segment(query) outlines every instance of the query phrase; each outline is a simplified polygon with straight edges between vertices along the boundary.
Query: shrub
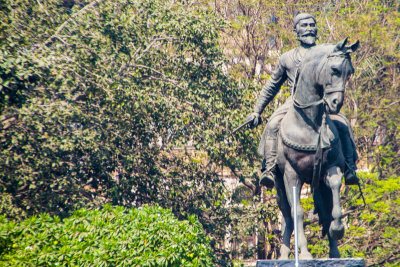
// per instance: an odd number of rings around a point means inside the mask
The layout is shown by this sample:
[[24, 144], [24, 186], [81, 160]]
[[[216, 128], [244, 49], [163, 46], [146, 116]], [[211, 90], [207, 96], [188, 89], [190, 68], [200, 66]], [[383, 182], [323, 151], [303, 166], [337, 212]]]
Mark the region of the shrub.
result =
[[33, 216], [19, 223], [8, 221], [4, 216], [0, 218], [0, 265], [29, 266], [55, 265], [66, 266], [203, 266], [212, 265], [213, 256], [208, 240], [205, 236], [202, 226], [194, 216], [189, 217], [188, 220], [180, 221], [175, 218], [170, 210], [149, 206], [144, 206], [140, 208], [128, 209], [121, 207], [114, 207], [106, 205], [100, 210], [91, 210], [81, 209], [75, 212], [72, 216], [61, 221], [58, 217], [53, 217], [45, 213], [38, 216]]

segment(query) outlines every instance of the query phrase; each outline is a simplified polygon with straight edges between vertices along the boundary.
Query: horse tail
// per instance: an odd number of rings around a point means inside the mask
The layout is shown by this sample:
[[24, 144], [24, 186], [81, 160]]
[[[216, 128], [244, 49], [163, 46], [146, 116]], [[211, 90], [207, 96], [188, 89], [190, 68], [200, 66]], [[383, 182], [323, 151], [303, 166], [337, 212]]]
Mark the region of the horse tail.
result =
[[322, 236], [324, 236], [328, 233], [331, 221], [333, 220], [332, 215], [333, 204], [332, 197], [332, 193], [330, 188], [325, 184], [323, 180], [321, 180], [320, 183], [319, 187], [313, 190], [313, 195], [315, 210], [314, 209], [314, 214], [318, 214], [319, 220], [319, 224], [322, 225]]

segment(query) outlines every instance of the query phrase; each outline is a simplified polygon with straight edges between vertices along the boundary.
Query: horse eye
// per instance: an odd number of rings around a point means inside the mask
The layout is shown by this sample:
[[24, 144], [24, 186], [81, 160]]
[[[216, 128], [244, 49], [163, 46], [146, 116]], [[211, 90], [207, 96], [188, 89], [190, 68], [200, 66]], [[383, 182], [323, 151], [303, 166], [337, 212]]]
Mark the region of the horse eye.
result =
[[340, 70], [337, 68], [333, 66], [331, 67], [333, 75], [335, 75], [340, 76], [341, 74]]

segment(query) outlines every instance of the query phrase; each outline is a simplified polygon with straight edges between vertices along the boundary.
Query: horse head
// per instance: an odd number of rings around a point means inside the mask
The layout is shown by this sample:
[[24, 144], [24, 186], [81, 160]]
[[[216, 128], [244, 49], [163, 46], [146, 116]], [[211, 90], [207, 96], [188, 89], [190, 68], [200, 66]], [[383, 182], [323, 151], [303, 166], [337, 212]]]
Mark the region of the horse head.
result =
[[346, 46], [347, 38], [337, 44], [331, 52], [327, 54], [321, 64], [320, 74], [318, 80], [319, 85], [323, 87], [324, 95], [324, 99], [329, 113], [336, 114], [339, 112], [343, 104], [344, 98], [344, 94], [346, 82], [350, 76], [350, 75], [354, 73], [354, 69], [351, 62], [350, 54], [355, 51], [356, 51], [359, 45], [359, 40], [349, 46]]

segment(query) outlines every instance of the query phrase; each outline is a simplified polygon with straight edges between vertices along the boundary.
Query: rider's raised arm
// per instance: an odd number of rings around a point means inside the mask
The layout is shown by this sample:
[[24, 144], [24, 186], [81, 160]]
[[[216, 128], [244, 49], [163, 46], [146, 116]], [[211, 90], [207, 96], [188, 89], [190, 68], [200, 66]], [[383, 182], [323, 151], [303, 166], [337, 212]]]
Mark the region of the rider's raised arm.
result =
[[272, 101], [280, 89], [282, 85], [287, 79], [287, 72], [286, 68], [283, 63], [284, 61], [281, 57], [274, 71], [273, 72], [271, 77], [261, 91], [256, 104], [254, 111], [256, 113], [261, 114], [270, 101]]

